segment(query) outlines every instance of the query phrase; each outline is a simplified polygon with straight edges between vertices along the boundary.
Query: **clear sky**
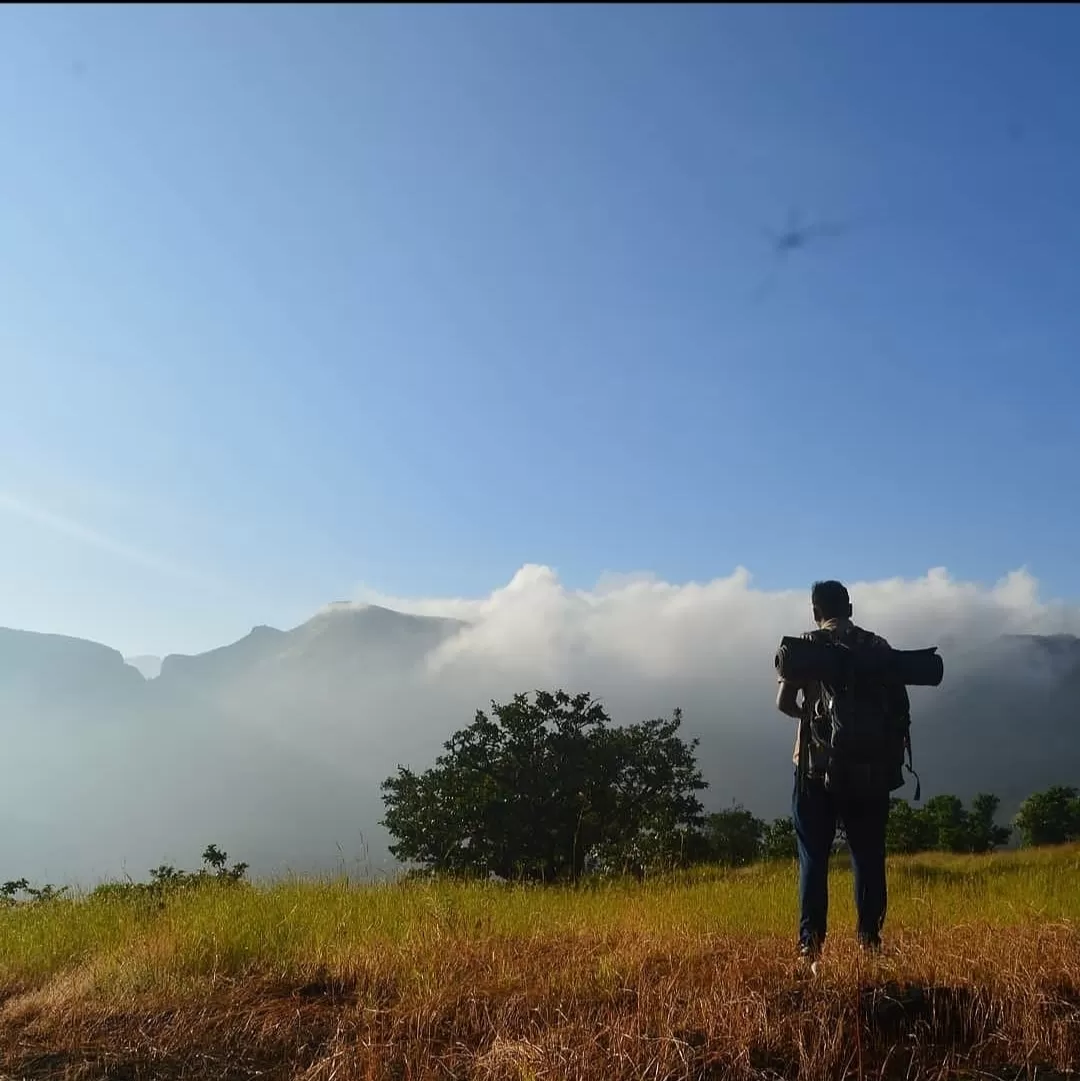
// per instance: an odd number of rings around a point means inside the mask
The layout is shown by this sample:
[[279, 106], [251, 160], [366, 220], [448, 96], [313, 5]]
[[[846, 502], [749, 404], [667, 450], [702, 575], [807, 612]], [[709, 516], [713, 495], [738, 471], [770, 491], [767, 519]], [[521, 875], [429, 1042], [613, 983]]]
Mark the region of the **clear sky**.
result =
[[[1026, 565], [1050, 596], [1077, 597], [1080, 278], [1080, 10], [1074, 7], [613, 7], [7, 6], [0, 16], [0, 624], [84, 635], [132, 652], [209, 648], [261, 622], [289, 624], [365, 585], [392, 596], [480, 595], [504, 583], [526, 561], [553, 565], [568, 585], [590, 587], [603, 573], [648, 570], [672, 581], [713, 578], [744, 564], [764, 588], [800, 586], [823, 574], [862, 579], [919, 575], [941, 564], [958, 577], [988, 582]], [[793, 213], [850, 227], [777, 258], [770, 237]]]

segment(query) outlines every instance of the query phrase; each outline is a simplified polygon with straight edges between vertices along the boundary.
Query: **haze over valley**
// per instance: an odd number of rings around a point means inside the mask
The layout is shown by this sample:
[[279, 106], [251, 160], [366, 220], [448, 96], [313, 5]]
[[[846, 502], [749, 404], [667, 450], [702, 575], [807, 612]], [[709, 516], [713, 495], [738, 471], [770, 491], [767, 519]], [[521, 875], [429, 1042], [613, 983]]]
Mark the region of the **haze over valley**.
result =
[[[607, 578], [590, 591], [569, 591], [549, 567], [528, 565], [487, 597], [471, 600], [376, 597], [329, 606], [292, 630], [257, 626], [243, 639], [195, 656], [166, 656], [158, 667], [146, 656], [130, 663], [104, 644], [11, 630], [0, 631], [0, 705], [6, 782], [0, 795], [0, 877], [85, 882], [126, 873], [137, 879], [163, 860], [189, 866], [212, 840], [263, 875], [332, 870], [344, 863], [352, 874], [391, 873], [378, 784], [401, 763], [424, 769], [447, 737], [495, 699], [538, 688], [589, 690], [604, 700], [616, 724], [683, 709], [686, 733], [700, 737], [699, 759], [710, 785], [703, 802], [712, 810], [738, 800], [762, 816], [785, 815], [790, 792], [791, 723], [775, 711], [772, 653], [780, 637], [808, 627], [806, 591], [759, 591], [745, 571], [704, 583], [670, 584], [646, 575]], [[946, 661], [942, 687], [913, 691], [915, 762], [924, 794], [996, 792], [1006, 815], [1031, 791], [1080, 776], [1076, 703], [1080, 698], [1080, 610], [1040, 597], [1036, 581], [1020, 570], [991, 587], [956, 581], [938, 569], [921, 578], [854, 584], [855, 617], [903, 649], [938, 643]]]

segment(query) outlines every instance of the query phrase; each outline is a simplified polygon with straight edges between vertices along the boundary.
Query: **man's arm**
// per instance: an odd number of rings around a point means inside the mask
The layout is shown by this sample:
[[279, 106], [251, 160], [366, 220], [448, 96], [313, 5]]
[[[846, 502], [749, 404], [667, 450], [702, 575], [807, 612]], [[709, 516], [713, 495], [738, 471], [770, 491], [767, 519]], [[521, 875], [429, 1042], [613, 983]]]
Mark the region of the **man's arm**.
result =
[[797, 701], [800, 685], [780, 680], [776, 700], [776, 704], [779, 711], [794, 719], [801, 719], [802, 711]]
[[898, 719], [905, 720], [910, 720], [910, 700], [907, 688], [903, 683], [891, 685], [890, 692], [892, 709], [894, 714]]

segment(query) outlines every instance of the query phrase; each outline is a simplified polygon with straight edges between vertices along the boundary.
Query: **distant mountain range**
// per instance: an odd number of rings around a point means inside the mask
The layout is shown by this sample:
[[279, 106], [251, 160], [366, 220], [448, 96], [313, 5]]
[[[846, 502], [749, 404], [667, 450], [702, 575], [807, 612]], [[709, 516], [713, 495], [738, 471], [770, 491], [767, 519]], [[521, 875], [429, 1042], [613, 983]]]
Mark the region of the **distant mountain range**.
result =
[[[367, 857], [367, 871], [387, 865], [378, 785], [400, 762], [423, 768], [440, 752], [443, 741], [491, 699], [533, 686], [515, 686], [507, 674], [432, 668], [426, 661], [467, 626], [459, 621], [407, 615], [376, 606], [337, 605], [290, 631], [257, 626], [243, 639], [201, 655], [125, 658], [105, 645], [66, 637], [0, 629], [0, 713], [4, 783], [0, 790], [0, 880], [24, 875], [57, 881], [128, 872], [138, 879], [164, 859], [190, 866], [211, 840], [262, 872], [319, 870]], [[913, 694], [915, 754], [925, 793], [995, 791], [1008, 810], [1033, 789], [1080, 778], [1080, 639], [1070, 636], [1001, 638], [955, 671], [947, 655], [943, 687]], [[683, 707], [688, 734], [701, 736], [699, 758], [712, 787], [707, 797], [716, 807], [736, 798], [767, 817], [787, 813], [791, 728], [758, 689], [719, 684], [704, 676], [647, 690], [609, 678], [607, 686], [583, 688], [603, 693], [617, 723]]]

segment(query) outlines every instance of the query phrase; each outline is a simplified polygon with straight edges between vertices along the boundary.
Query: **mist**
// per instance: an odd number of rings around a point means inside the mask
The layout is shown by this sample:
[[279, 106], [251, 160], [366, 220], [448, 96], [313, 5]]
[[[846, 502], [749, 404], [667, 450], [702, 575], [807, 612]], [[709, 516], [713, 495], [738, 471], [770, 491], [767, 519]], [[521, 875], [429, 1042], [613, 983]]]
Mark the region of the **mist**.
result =
[[[485, 598], [395, 598], [362, 591], [354, 603], [332, 605], [290, 632], [259, 627], [239, 643], [196, 657], [166, 657], [157, 679], [147, 680], [111, 650], [39, 641], [45, 636], [22, 636], [1, 693], [7, 781], [0, 796], [0, 877], [86, 885], [125, 874], [139, 880], [162, 861], [194, 868], [206, 843], [216, 842], [260, 877], [345, 870], [357, 877], [395, 873], [386, 847], [379, 784], [402, 763], [420, 770], [431, 764], [450, 734], [495, 700], [538, 688], [592, 691], [619, 724], [683, 710], [685, 734], [700, 738], [699, 759], [710, 786], [702, 798], [710, 810], [739, 801], [765, 818], [787, 813], [791, 790], [793, 723], [775, 710], [774, 650], [781, 636], [810, 628], [808, 590], [759, 591], [746, 570], [704, 583], [670, 584], [647, 574], [607, 577], [588, 590], [568, 590], [551, 568], [529, 564]], [[850, 583], [856, 619], [902, 649], [939, 645], [946, 664], [941, 688], [913, 690], [913, 741], [924, 793], [995, 791], [1007, 811], [1038, 786], [1080, 781], [1080, 735], [1076, 723], [1078, 643], [1024, 637], [1080, 634], [1079, 606], [1040, 598], [1037, 580], [1022, 569], [989, 586], [955, 580], [938, 568], [919, 579]]]

